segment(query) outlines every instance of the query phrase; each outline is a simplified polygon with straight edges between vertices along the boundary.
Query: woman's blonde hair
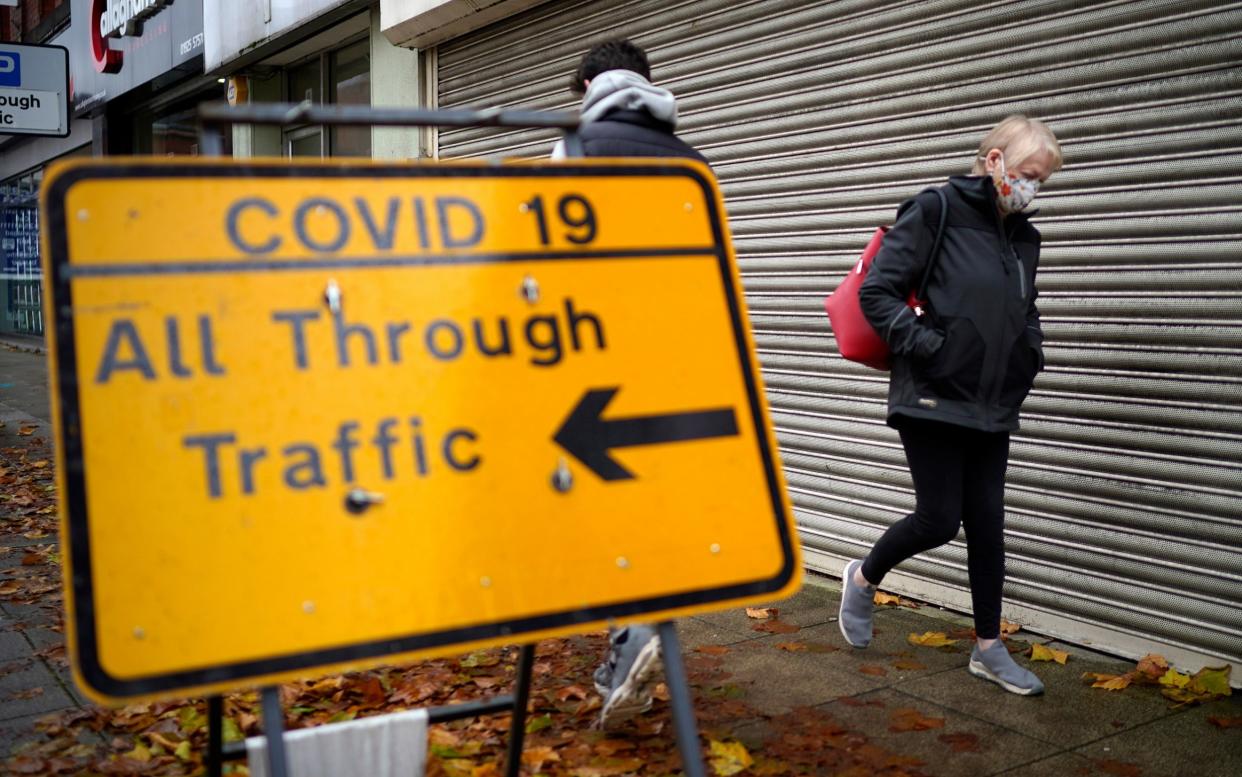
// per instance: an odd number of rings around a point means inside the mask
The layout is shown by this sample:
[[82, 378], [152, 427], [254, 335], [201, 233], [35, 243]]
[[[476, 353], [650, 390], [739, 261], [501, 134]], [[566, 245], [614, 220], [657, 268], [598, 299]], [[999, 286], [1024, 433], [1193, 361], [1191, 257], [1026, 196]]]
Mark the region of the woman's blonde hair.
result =
[[1051, 173], [1062, 167], [1062, 152], [1058, 141], [1051, 129], [1041, 121], [1018, 114], [1014, 114], [1004, 119], [983, 138], [971, 174], [980, 175], [986, 173], [985, 158], [990, 149], [997, 148], [1004, 152], [1006, 168], [1013, 169], [1035, 154], [1047, 151], [1052, 159]]

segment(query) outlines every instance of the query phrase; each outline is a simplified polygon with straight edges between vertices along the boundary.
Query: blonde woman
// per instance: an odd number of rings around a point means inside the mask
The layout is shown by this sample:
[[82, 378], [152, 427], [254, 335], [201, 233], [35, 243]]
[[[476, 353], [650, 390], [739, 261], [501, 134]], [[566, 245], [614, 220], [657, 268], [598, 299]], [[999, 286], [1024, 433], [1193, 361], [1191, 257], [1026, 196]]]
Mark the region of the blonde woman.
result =
[[1019, 695], [1039, 695], [1044, 687], [1034, 674], [1014, 662], [999, 637], [1004, 566], [1004, 487], [1010, 432], [1018, 428], [1019, 409], [1044, 361], [1035, 283], [1041, 241], [1027, 210], [1042, 183], [1062, 165], [1060, 145], [1047, 125], [1023, 116], [1008, 116], [983, 139], [970, 176], [954, 176], [941, 188], [948, 205], [941, 248], [933, 266], [922, 316], [906, 304], [910, 292], [918, 287], [929, 261], [942, 206], [935, 192], [927, 191], [903, 204], [862, 287], [859, 298], [868, 321], [887, 340], [893, 354], [887, 421], [899, 432], [916, 491], [916, 511], [889, 527], [864, 559], [850, 562], [844, 571], [839, 626], [847, 642], [861, 649], [871, 642], [873, 592], [889, 571], [906, 559], [951, 541], [964, 526], [976, 637], [968, 671]]

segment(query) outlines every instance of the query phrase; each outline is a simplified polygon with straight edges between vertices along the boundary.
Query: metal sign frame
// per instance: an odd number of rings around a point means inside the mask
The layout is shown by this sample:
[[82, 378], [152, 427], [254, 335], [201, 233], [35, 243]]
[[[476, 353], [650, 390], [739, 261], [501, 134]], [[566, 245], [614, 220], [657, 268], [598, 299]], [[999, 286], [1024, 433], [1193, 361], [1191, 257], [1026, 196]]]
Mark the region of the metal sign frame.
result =
[[[19, 51], [25, 49], [44, 51], [59, 51], [63, 56], [63, 87], [58, 82], [59, 92], [58, 107], [63, 117], [63, 132], [57, 131], [29, 129], [7, 130], [0, 126], [0, 136], [25, 137], [68, 137], [71, 133], [73, 118], [71, 107], [70, 78], [70, 62], [69, 51], [66, 47], [59, 45], [19, 43], [0, 43], [0, 49], [14, 49]], [[18, 88], [24, 91], [37, 91], [23, 85], [18, 87], [5, 86], [0, 89]]]

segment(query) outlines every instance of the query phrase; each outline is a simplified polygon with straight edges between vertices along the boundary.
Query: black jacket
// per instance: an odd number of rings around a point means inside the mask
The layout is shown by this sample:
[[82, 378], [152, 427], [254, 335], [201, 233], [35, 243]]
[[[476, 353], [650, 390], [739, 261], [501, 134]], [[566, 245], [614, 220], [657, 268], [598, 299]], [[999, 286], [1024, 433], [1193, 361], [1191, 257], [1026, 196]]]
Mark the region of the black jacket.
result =
[[620, 109], [608, 113], [598, 120], [584, 124], [579, 131], [586, 157], [608, 156], [627, 157], [676, 157], [693, 159], [707, 163], [706, 158], [696, 150], [675, 135], [673, 126], [653, 117], [645, 111]]
[[994, 186], [989, 176], [957, 176], [942, 188], [949, 206], [942, 246], [929, 283], [927, 314], [919, 318], [906, 305], [907, 294], [920, 283], [933, 243], [941, 205], [933, 192], [923, 193], [903, 204], [860, 290], [860, 300], [865, 317], [888, 343], [894, 356], [889, 393], [889, 424], [899, 426], [901, 417], [933, 420], [991, 432], [1017, 429], [1019, 409], [1043, 363], [1042, 340], [1034, 283], [1040, 248], [1040, 233], [1028, 223], [1029, 213], [999, 216]]

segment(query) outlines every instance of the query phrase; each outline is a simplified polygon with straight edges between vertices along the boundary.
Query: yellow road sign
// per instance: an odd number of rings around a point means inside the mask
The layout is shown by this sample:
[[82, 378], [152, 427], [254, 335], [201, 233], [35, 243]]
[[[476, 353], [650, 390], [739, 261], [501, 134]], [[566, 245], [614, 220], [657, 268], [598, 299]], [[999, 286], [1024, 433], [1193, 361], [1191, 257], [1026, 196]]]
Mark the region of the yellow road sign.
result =
[[801, 575], [793, 529], [718, 188], [706, 167], [682, 161], [482, 165], [129, 160], [72, 162], [55, 168], [42, 188], [47, 315], [50, 320], [72, 657], [81, 683], [95, 699], [122, 700], [218, 689], [408, 655], [428, 655], [573, 631], [615, 620], [683, 614], [791, 592]]

